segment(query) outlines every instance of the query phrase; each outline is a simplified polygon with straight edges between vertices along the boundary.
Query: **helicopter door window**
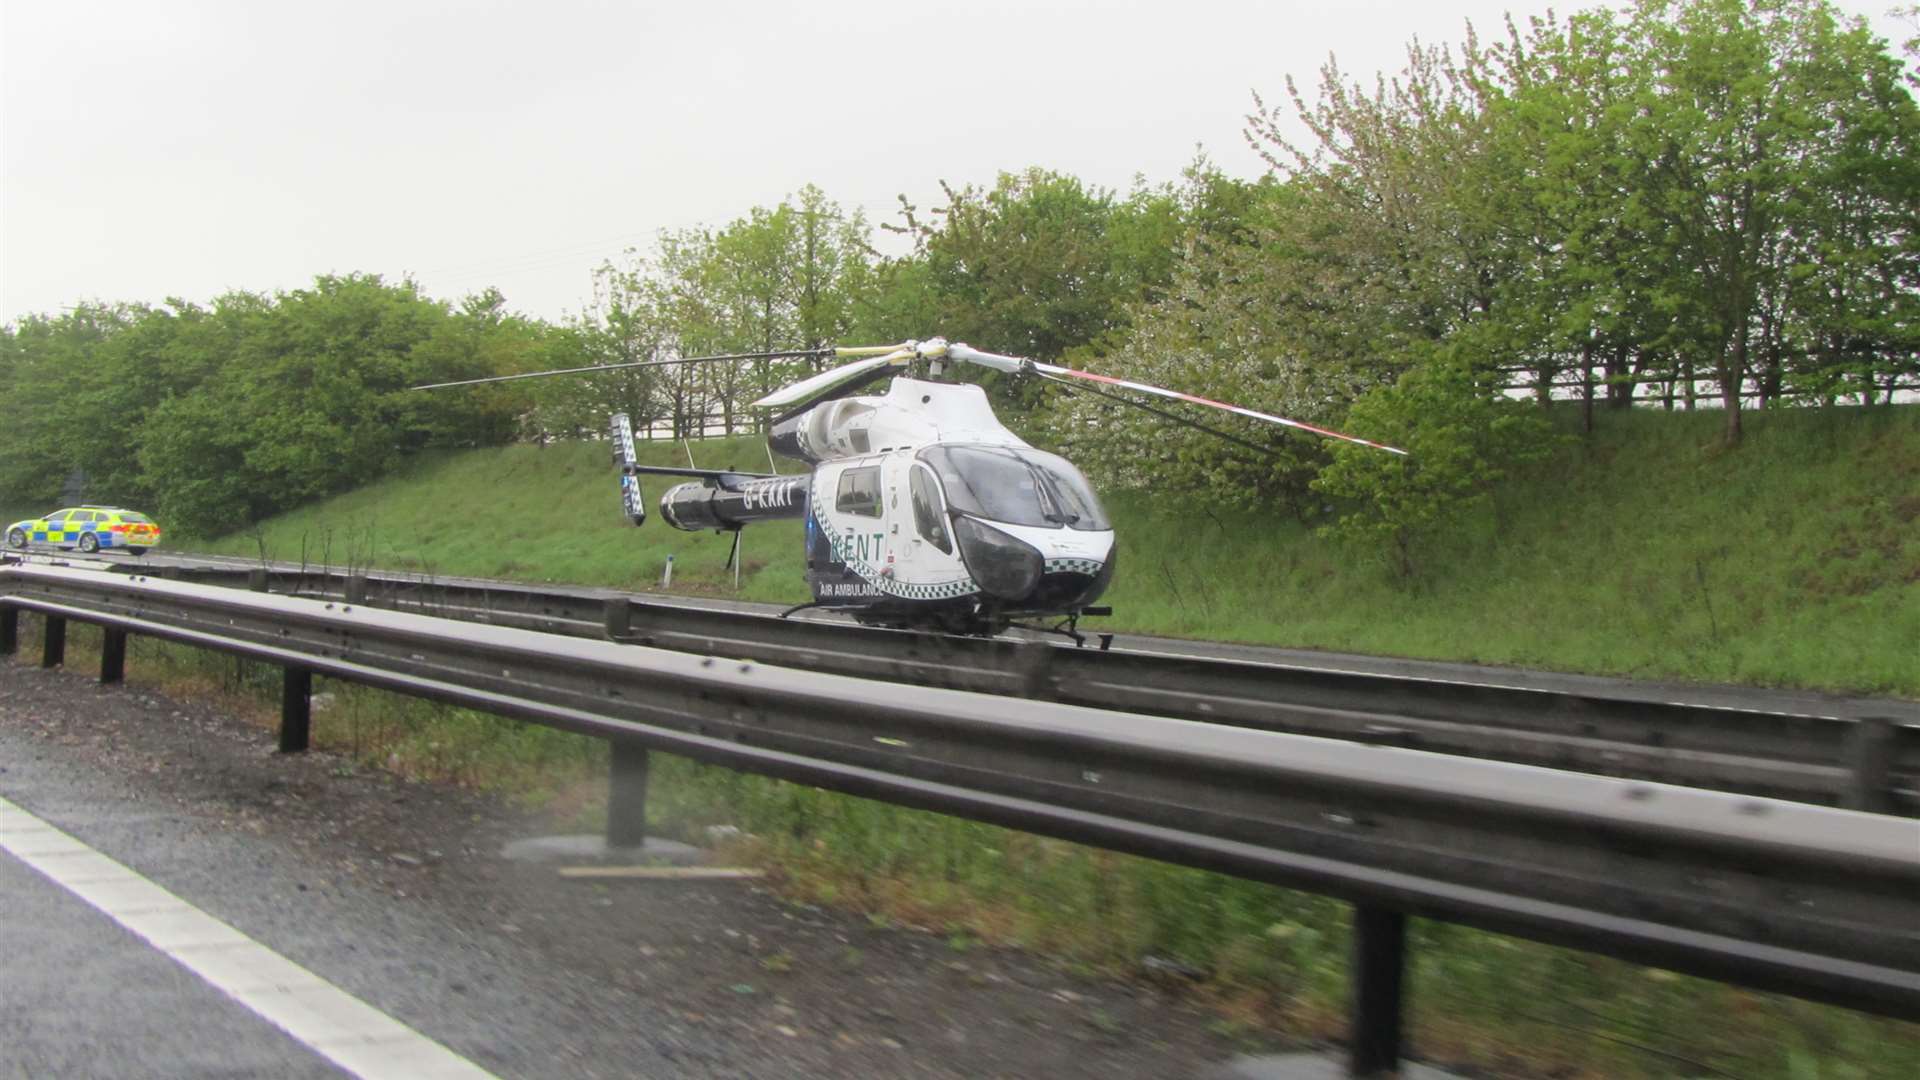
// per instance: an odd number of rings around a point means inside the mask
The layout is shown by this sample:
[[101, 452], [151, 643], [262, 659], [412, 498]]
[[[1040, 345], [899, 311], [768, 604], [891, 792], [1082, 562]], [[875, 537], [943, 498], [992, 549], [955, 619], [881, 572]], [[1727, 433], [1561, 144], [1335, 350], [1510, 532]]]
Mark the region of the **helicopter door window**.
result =
[[848, 469], [841, 474], [838, 483], [835, 507], [839, 512], [872, 517], [881, 517], [882, 508], [879, 478], [880, 468], [876, 465]]
[[945, 509], [939, 489], [930, 469], [923, 465], [915, 465], [910, 472], [910, 492], [916, 527], [921, 537], [944, 553], [952, 555], [952, 543], [947, 531]]

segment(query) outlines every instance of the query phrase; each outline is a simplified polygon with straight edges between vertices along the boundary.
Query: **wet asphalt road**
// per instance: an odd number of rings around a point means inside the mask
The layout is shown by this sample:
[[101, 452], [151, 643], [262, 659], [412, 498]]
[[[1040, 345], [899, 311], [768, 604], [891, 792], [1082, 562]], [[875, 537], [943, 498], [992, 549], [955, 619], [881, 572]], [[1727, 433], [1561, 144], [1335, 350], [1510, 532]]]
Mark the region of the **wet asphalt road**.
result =
[[[502, 1076], [682, 1076], [753, 1075], [752, 1068], [727, 1068], [711, 1034], [695, 1049], [678, 1021], [625, 1003], [614, 1012], [539, 957], [518, 951], [510, 932], [445, 922], [391, 901], [384, 891], [313, 865], [243, 829], [210, 829], [202, 816], [145, 797], [9, 726], [0, 725], [0, 795], [432, 1039]], [[0, 852], [0, 1076], [25, 1078], [324, 1077], [343, 1073], [17, 860]]]
[[0, 854], [0, 896], [5, 898], [0, 925], [0, 1077], [282, 1077], [300, 1080], [344, 1075], [315, 1054], [10, 855]]
[[[327, 752], [276, 755], [272, 730], [231, 716], [206, 699], [174, 699], [138, 685], [100, 686], [85, 672], [43, 671], [21, 657], [0, 661], [0, 798], [123, 865], [394, 1020], [499, 1077], [1032, 1078], [1060, 1080], [1209, 1075], [1249, 1041], [1217, 1031], [1217, 1014], [1178, 980], [1114, 980], [1007, 948], [953, 945], [948, 931], [820, 908], [745, 882], [595, 884], [561, 877], [555, 867], [501, 858], [505, 843], [566, 828], [483, 793], [404, 779]], [[0, 1077], [339, 1076], [328, 1063], [0, 849]], [[35, 826], [9, 814], [3, 841], [33, 859]], [[139, 671], [142, 642], [134, 641], [129, 672]]]

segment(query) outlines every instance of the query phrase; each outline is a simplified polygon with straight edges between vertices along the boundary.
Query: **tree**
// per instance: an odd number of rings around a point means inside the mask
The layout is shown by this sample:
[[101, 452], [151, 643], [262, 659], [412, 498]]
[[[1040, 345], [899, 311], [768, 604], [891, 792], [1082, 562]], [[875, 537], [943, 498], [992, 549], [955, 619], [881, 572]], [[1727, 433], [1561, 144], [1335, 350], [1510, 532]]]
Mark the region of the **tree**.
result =
[[[545, 334], [534, 369], [566, 369], [604, 364], [627, 364], [669, 359], [679, 356], [669, 293], [648, 262], [629, 251], [625, 264], [605, 263], [594, 272], [594, 306], [574, 322]], [[694, 406], [684, 388], [689, 385], [687, 373], [671, 367], [626, 369], [587, 376], [535, 380], [523, 384], [535, 405], [525, 419], [525, 428], [536, 437], [593, 435], [603, 430], [611, 413], [622, 413], [643, 434], [665, 421], [677, 435]]]
[[[1621, 222], [1649, 243], [1663, 272], [1653, 284], [1656, 311], [1670, 321], [1658, 343], [1711, 369], [1719, 386], [1729, 443], [1740, 439], [1743, 389], [1757, 375], [1763, 397], [1778, 390], [1781, 368], [1807, 345], [1803, 306], [1821, 291], [1797, 287], [1794, 279], [1847, 273], [1909, 243], [1856, 217], [1876, 203], [1898, 220], [1912, 220], [1915, 117], [1912, 99], [1898, 84], [1899, 70], [1857, 19], [1844, 22], [1824, 0], [1644, 0], [1628, 24], [1635, 55], [1627, 104], [1637, 119], [1626, 128], [1628, 153], [1642, 164], [1632, 173]], [[1836, 281], [1829, 285], [1856, 303], [1869, 297]]]
[[[662, 235], [648, 269], [649, 281], [664, 291], [677, 355], [722, 354], [822, 347], [839, 341], [854, 326], [854, 314], [871, 282], [871, 250], [863, 215], [843, 210], [810, 185], [774, 208], [757, 208], [717, 230], [693, 229]], [[800, 363], [753, 360], [712, 364], [674, 377], [719, 414], [724, 430], [731, 433], [744, 421], [744, 404], [809, 371]]]
[[1313, 490], [1357, 505], [1324, 530], [1335, 537], [1383, 546], [1400, 576], [1412, 577], [1418, 569], [1418, 553], [1423, 543], [1485, 503], [1498, 483], [1518, 468], [1545, 459], [1555, 440], [1547, 419], [1539, 412], [1503, 395], [1475, 358], [1478, 349], [1469, 336], [1437, 349], [1430, 361], [1413, 367], [1393, 385], [1376, 389], [1354, 404], [1347, 422], [1409, 452], [1404, 458], [1337, 441], [1328, 447], [1333, 459], [1312, 482]]
[[[1315, 423], [1334, 422], [1371, 377], [1361, 374], [1373, 358], [1364, 350], [1357, 362], [1311, 335], [1322, 324], [1304, 311], [1317, 302], [1315, 264], [1300, 233], [1313, 217], [1304, 204], [1309, 197], [1298, 184], [1241, 185], [1211, 172], [1192, 173], [1182, 197], [1189, 233], [1174, 247], [1180, 266], [1163, 295], [1132, 310], [1133, 327], [1099, 362], [1101, 370]], [[1082, 392], [1056, 398], [1045, 418], [1048, 437], [1070, 451], [1105, 485], [1185, 491], [1232, 503], [1284, 501], [1303, 494], [1323, 454], [1316, 440], [1232, 415], [1180, 416], [1232, 437], [1230, 442], [1161, 414], [1127, 408], [1098, 395]], [[1231, 229], [1210, 209], [1217, 199], [1238, 207]]]
[[318, 277], [312, 287], [267, 298], [242, 293], [220, 298], [209, 313], [191, 309], [155, 318], [151, 331], [128, 337], [122, 361], [129, 368], [146, 365], [172, 379], [130, 440], [143, 482], [171, 523], [187, 532], [217, 532], [378, 477], [409, 453], [429, 446], [501, 441], [513, 431], [511, 398], [458, 391], [430, 395], [411, 392], [411, 385], [491, 374], [526, 351], [533, 332], [524, 321], [508, 316], [498, 295], [475, 298], [458, 314], [419, 295], [410, 281], [391, 286], [374, 275]]
[[863, 321], [876, 337], [895, 340], [939, 335], [993, 350], [1056, 362], [1073, 349], [1091, 346], [1128, 324], [1127, 305], [1169, 285], [1173, 275], [1177, 239], [1183, 224], [1172, 192], [1141, 187], [1124, 199], [1065, 175], [1036, 168], [1020, 173], [1003, 173], [992, 188], [941, 186], [948, 200], [924, 223], [903, 199], [903, 212], [917, 248], [911, 256], [881, 266], [879, 289]]
[[[57, 316], [29, 315], [0, 335], [0, 414], [8, 418], [7, 438], [0, 442], [0, 492], [11, 500], [41, 502], [56, 498], [65, 479], [75, 467], [94, 462], [85, 443], [115, 442], [130, 434], [138, 415], [96, 410], [111, 379], [100, 360], [109, 343], [128, 332], [144, 314], [135, 306], [89, 302]], [[74, 437], [76, 432], [111, 433], [106, 439], [88, 440]]]

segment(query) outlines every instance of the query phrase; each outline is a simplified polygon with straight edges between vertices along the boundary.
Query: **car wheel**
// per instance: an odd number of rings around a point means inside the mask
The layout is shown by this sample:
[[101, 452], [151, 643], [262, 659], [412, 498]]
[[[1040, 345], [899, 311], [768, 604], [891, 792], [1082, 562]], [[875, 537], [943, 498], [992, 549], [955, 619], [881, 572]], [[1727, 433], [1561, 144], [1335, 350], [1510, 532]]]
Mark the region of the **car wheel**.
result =
[[84, 553], [95, 553], [99, 547], [98, 537], [92, 533], [85, 533], [79, 539], [78, 546], [80, 551]]
[[16, 528], [9, 531], [7, 541], [10, 547], [17, 549], [25, 549], [29, 540], [24, 530]]

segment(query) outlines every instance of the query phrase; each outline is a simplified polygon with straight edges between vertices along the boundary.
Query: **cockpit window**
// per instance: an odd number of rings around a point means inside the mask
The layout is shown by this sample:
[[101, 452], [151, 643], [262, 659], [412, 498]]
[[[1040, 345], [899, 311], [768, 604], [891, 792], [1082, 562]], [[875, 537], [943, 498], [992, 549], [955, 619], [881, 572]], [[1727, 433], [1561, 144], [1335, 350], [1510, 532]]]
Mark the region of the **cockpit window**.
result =
[[1112, 527], [1092, 490], [1078, 470], [1060, 456], [1027, 448], [956, 446], [936, 446], [923, 451], [920, 457], [938, 473], [951, 508], [992, 521], [1043, 527], [1068, 527], [1083, 531], [1108, 530]]

